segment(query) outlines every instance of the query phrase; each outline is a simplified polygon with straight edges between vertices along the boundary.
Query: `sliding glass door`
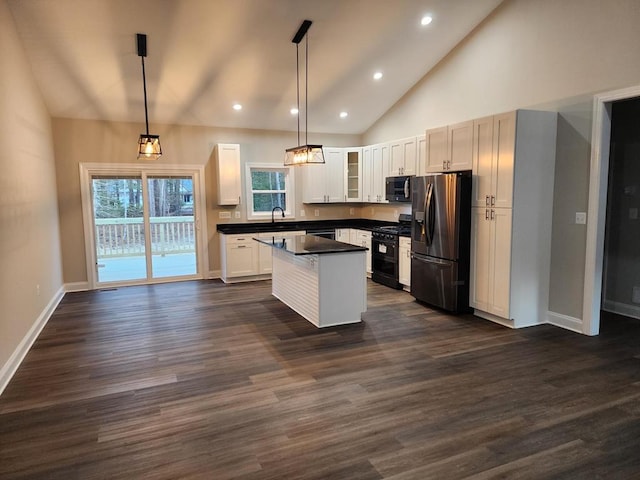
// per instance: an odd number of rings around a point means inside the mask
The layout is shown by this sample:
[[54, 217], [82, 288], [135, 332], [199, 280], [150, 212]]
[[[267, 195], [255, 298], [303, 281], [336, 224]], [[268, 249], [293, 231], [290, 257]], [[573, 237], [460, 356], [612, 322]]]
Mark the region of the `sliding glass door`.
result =
[[95, 281], [100, 287], [104, 284], [129, 284], [146, 283], [158, 280], [197, 278], [202, 276], [198, 268], [198, 231], [196, 223], [196, 195], [193, 175], [153, 175], [142, 172], [136, 175], [90, 175], [95, 267]]
[[193, 182], [191, 177], [148, 177], [147, 182], [147, 187], [149, 202], [149, 215], [151, 238], [151, 272], [153, 278], [158, 278], [191, 275], [195, 275], [197, 271], [193, 192]]
[[92, 180], [92, 191], [97, 282], [119, 282], [137, 280], [147, 279], [145, 226], [141, 177], [127, 177], [123, 176], [109, 177], [94, 176]]

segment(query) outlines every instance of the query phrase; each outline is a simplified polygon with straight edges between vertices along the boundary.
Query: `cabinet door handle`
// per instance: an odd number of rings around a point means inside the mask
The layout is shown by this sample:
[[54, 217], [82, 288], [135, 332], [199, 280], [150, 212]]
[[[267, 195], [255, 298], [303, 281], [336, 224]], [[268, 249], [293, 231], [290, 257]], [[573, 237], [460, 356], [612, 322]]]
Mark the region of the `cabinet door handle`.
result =
[[495, 210], [492, 209], [491, 212], [491, 220], [494, 220], [495, 218]]
[[485, 209], [485, 220], [489, 220], [489, 210], [487, 209]]
[[447, 169], [449, 170], [451, 167], [451, 162], [449, 159], [447, 162]]
[[486, 206], [490, 206], [490, 197], [491, 196], [487, 195], [485, 197], [485, 204]]
[[238, 245], [237, 248], [246, 248], [246, 245]]
[[495, 196], [492, 195], [491, 198], [491, 206], [495, 206]]

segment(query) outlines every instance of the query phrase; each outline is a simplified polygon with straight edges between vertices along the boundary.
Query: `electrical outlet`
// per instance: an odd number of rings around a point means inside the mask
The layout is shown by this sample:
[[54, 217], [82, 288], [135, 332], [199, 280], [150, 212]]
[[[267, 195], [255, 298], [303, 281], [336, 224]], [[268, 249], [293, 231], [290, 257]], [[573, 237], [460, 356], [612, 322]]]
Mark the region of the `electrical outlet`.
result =
[[40, 286], [38, 283], [36, 286], [36, 295], [39, 296], [40, 296]]
[[306, 213], [305, 214], [305, 210], [300, 210], [300, 215], [301, 217], [305, 217]]
[[375, 208], [373, 207], [372, 206], [370, 210], [372, 216], [373, 215], [375, 214]]
[[398, 211], [399, 210], [395, 209], [393, 211], [393, 217], [396, 218], [398, 217]]
[[241, 212], [237, 211], [235, 213], [235, 217], [236, 219], [240, 219], [241, 217]]
[[576, 212], [575, 217], [575, 223], [578, 224], [586, 224], [587, 219], [587, 215], [586, 212]]
[[349, 214], [352, 215], [354, 215], [354, 208], [350, 208], [349, 210]]
[[315, 217], [318, 217], [320, 213], [319, 210], [320, 209], [315, 209], [314, 212]]

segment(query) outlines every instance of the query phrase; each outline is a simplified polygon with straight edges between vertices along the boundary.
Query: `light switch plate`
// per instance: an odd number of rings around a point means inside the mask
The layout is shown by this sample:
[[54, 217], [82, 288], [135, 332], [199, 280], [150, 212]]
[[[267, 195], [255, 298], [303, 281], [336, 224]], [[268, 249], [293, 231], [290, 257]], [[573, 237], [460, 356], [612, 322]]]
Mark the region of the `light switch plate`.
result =
[[300, 215], [301, 217], [305, 217], [306, 213], [305, 214], [305, 210], [300, 210]]
[[237, 219], [241, 218], [241, 212], [237, 211], [235, 213], [235, 218]]
[[576, 212], [575, 217], [575, 223], [578, 224], [586, 224], [587, 216], [586, 212]]
[[319, 209], [315, 209], [314, 212], [314, 214], [317, 218], [319, 215]]
[[219, 218], [224, 219], [230, 219], [231, 217], [231, 213], [229, 212], [228, 212], [223, 211], [219, 212]]

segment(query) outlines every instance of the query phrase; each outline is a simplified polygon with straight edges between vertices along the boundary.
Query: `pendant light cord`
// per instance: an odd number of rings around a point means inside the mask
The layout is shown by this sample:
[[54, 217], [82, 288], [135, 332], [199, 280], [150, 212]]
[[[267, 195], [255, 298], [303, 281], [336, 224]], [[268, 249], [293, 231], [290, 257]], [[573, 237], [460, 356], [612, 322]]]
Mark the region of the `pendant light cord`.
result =
[[145, 115], [146, 131], [147, 137], [149, 134], [148, 111], [147, 106], [147, 97], [146, 80], [145, 67], [144, 56], [141, 56], [142, 70], [143, 81], [144, 99]]
[[308, 40], [309, 36], [307, 33], [305, 40], [305, 145], [308, 145]]
[[299, 112], [300, 108], [300, 96], [299, 73], [299, 53], [298, 44], [296, 44], [296, 74], [297, 96], [297, 107], [298, 111], [297, 116], [297, 145], [300, 146], [300, 116]]

